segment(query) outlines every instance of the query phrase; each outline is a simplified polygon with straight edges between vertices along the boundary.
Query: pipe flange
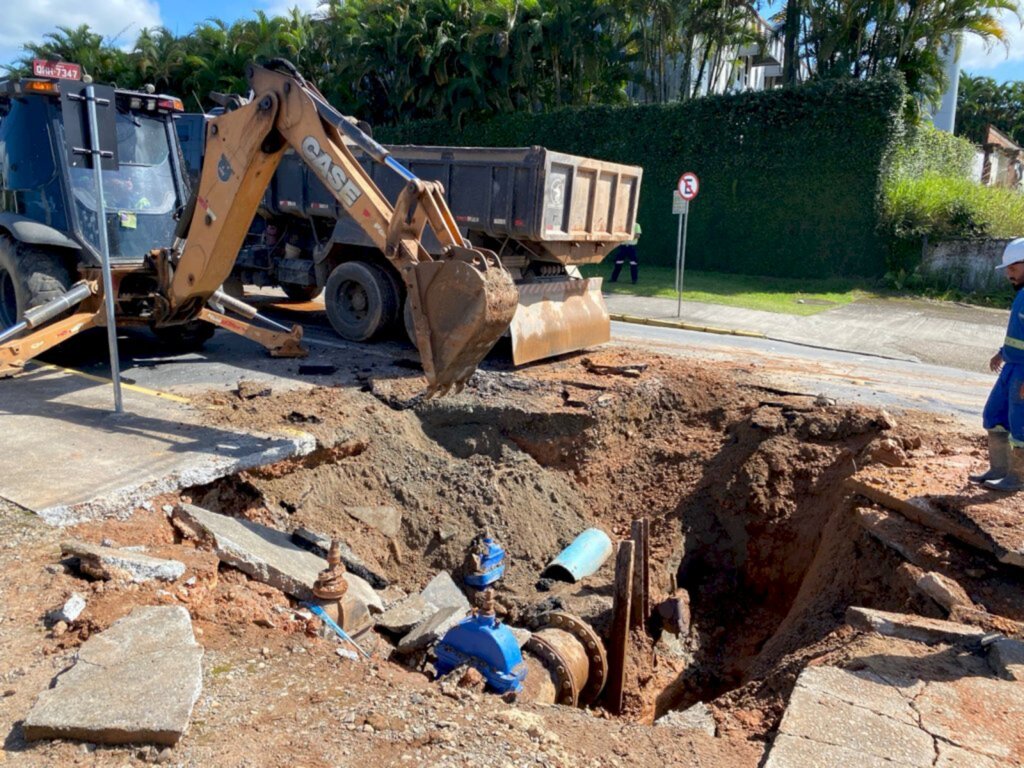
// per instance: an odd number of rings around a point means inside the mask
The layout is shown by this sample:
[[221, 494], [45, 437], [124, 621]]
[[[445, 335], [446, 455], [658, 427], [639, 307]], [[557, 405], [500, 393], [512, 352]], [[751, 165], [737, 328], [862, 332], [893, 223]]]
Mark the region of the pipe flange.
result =
[[591, 626], [575, 615], [554, 610], [541, 617], [545, 626], [560, 629], [574, 636], [583, 646], [588, 660], [589, 668], [587, 683], [579, 693], [577, 698], [579, 706], [585, 706], [595, 701], [603, 689], [607, 678], [608, 663], [604, 644]]
[[552, 675], [558, 690], [556, 695], [557, 703], [569, 706], [576, 706], [579, 694], [573, 677], [570, 673], [570, 665], [560, 655], [555, 647], [537, 634], [533, 634], [524, 647], [542, 662], [544, 666]]

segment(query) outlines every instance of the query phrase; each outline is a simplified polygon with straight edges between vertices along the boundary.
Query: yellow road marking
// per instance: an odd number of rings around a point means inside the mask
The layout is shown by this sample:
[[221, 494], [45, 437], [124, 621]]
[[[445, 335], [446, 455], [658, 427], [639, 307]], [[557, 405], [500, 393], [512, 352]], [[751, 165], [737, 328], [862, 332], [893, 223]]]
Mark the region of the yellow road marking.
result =
[[[62, 372], [66, 374], [78, 376], [94, 382], [113, 385], [111, 379], [90, 374], [74, 369], [34, 361], [30, 361], [25, 365], [48, 370]], [[133, 384], [121, 382], [122, 388], [137, 393], [184, 404], [190, 404], [190, 399], [181, 396]]]

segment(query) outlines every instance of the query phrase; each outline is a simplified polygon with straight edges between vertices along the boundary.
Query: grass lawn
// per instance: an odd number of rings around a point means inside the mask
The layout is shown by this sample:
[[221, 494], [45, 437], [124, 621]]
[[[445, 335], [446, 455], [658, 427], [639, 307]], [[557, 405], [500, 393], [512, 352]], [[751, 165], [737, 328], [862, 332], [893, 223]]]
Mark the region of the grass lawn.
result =
[[[867, 297], [879, 295], [869, 281], [843, 278], [817, 279], [778, 278], [695, 271], [687, 270], [684, 276], [683, 300], [713, 303], [752, 309], [798, 315], [811, 315]], [[613, 264], [606, 263], [581, 267], [585, 277], [604, 277], [603, 290], [607, 293], [676, 298], [674, 268], [640, 265], [638, 285], [630, 285], [628, 264], [624, 266], [618, 283], [608, 283]]]

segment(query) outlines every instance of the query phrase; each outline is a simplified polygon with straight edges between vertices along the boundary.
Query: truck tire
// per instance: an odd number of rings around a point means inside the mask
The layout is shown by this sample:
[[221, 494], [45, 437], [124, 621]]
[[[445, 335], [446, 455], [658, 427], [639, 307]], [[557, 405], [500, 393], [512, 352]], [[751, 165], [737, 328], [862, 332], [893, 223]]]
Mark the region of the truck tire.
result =
[[397, 319], [400, 299], [397, 283], [385, 270], [378, 266], [364, 262], [353, 261], [343, 263], [334, 268], [327, 281], [324, 293], [327, 314], [333, 328], [341, 337], [351, 341], [366, 341], [389, 329]]
[[0, 237], [0, 328], [10, 327], [20, 320], [26, 309], [44, 304], [66, 292], [71, 284], [71, 276], [65, 263], [57, 254], [20, 244], [16, 245], [9, 239]]
[[216, 330], [215, 326], [204, 321], [196, 320], [180, 325], [151, 328], [161, 343], [171, 351], [180, 352], [198, 351], [214, 334]]
[[311, 300], [317, 296], [320, 292], [320, 288], [314, 285], [310, 286], [287, 283], [281, 283], [280, 286], [290, 301], [299, 302], [306, 302]]

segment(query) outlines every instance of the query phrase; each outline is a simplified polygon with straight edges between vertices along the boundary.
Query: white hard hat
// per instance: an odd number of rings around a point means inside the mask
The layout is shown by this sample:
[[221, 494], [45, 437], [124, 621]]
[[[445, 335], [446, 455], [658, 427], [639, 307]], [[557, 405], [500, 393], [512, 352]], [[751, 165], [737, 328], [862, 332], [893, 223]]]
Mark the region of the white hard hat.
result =
[[1024, 261], [1024, 238], [1018, 238], [1009, 242], [1006, 246], [1003, 253], [1002, 261], [995, 269], [997, 270], [1004, 269], [1013, 264]]

